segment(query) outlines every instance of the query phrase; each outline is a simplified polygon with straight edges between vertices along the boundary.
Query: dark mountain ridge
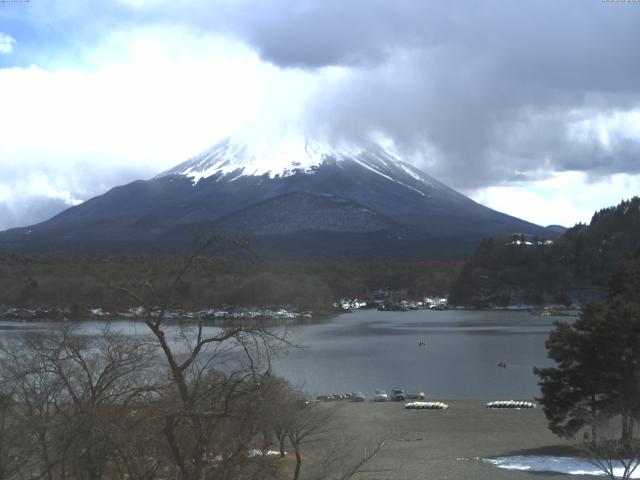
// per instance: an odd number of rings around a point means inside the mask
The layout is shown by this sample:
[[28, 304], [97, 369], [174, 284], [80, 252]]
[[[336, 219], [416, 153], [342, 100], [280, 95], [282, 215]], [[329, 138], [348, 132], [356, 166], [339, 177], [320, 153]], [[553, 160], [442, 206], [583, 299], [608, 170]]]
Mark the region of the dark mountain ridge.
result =
[[136, 181], [113, 189], [39, 224], [0, 233], [0, 249], [25, 251], [107, 253], [174, 253], [191, 249], [195, 238], [216, 232], [252, 238], [264, 255], [298, 258], [427, 258], [460, 257], [470, 252], [482, 237], [515, 233], [548, 236], [550, 232], [542, 227], [487, 208], [458, 193], [376, 145], [347, 149], [332, 149], [325, 145], [306, 143], [251, 150], [251, 145], [227, 139], [211, 149], [148, 181]]

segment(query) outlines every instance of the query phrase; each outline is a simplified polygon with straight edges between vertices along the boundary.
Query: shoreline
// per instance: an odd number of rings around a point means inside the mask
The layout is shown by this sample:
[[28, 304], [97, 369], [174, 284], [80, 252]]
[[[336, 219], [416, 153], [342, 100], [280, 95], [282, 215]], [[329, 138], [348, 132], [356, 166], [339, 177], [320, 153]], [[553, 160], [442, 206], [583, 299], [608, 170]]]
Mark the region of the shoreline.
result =
[[[538, 455], [571, 456], [579, 452], [574, 448], [575, 442], [557, 437], [548, 430], [545, 416], [541, 409], [487, 409], [481, 400], [451, 400], [444, 400], [450, 406], [445, 410], [405, 410], [401, 402], [383, 402], [345, 403], [335, 408], [336, 423], [340, 435], [358, 439], [359, 447], [367, 448], [384, 438], [389, 438], [388, 444], [367, 466], [366, 471], [376, 471], [376, 478], [381, 480], [427, 478], [436, 480], [457, 479], [500, 480], [550, 480], [559, 478], [557, 473], [520, 471], [503, 469], [484, 461], [494, 458], [519, 455]], [[572, 480], [594, 478], [591, 476], [571, 475]], [[361, 453], [361, 449], [352, 453], [353, 460]]]
[[[166, 312], [165, 317], [166, 321], [172, 321], [178, 318], [192, 320], [200, 319], [208, 323], [251, 322], [287, 322], [296, 321], [301, 324], [318, 321], [335, 316], [342, 312], [320, 311], [302, 311], [288, 310], [283, 307], [266, 307], [250, 308], [228, 307], [223, 309], [203, 308], [180, 311], [171, 310]], [[104, 311], [100, 308], [90, 309], [79, 314], [69, 307], [27, 307], [4, 305], [0, 305], [0, 321], [33, 322], [68, 322], [105, 321], [142, 321], [144, 317], [142, 308], [133, 308], [123, 311]]]
[[[265, 307], [233, 307], [229, 306], [221, 308], [205, 308], [191, 309], [180, 312], [173, 311], [167, 312], [166, 319], [170, 321], [178, 317], [190, 319], [201, 319], [209, 323], [221, 323], [251, 321], [268, 322], [291, 322], [297, 324], [314, 323], [336, 317], [340, 315], [366, 310], [377, 310], [371, 307], [358, 308], [346, 310], [340, 309], [330, 309], [310, 311], [298, 311], [294, 309], [288, 310], [287, 306]], [[88, 309], [82, 312], [75, 312], [73, 307], [29, 307], [10, 305], [0, 305], [0, 321], [35, 322], [46, 322], [69, 321], [75, 322], [94, 321], [115, 321], [122, 320], [141, 321], [143, 316], [140, 308], [133, 307], [124, 311], [104, 311], [99, 308]], [[580, 308], [559, 308], [555, 306], [513, 305], [515, 306], [478, 308], [450, 306], [445, 309], [420, 308], [416, 310], [443, 311], [500, 311], [529, 312], [534, 316], [555, 316], [578, 317]], [[415, 310], [390, 310], [385, 311], [397, 313], [404, 313]]]

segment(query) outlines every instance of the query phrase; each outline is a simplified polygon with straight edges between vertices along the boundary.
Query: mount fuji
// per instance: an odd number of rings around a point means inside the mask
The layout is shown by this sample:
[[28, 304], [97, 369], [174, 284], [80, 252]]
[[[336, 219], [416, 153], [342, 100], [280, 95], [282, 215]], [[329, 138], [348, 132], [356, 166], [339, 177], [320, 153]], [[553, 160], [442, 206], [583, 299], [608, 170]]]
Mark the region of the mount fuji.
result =
[[205, 151], [149, 180], [140, 180], [114, 188], [102, 195], [70, 208], [42, 223], [0, 233], [0, 249], [47, 252], [122, 253], [171, 253], [188, 251], [204, 236], [219, 232], [226, 237], [245, 239], [260, 255], [271, 258], [451, 258], [468, 254], [482, 237], [519, 233], [547, 237], [555, 235], [542, 227], [484, 207], [436, 180], [375, 143], [332, 145], [292, 135], [248, 139], [239, 136], [229, 137]]

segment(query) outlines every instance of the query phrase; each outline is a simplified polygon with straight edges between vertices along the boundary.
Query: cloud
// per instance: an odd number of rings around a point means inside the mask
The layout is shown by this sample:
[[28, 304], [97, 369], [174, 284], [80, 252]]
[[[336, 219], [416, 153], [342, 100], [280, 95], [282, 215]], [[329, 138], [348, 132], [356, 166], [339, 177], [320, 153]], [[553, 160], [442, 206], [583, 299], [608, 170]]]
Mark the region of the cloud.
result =
[[[248, 49], [207, 38], [191, 38], [187, 32], [170, 28], [162, 30], [146, 30], [135, 35], [116, 33], [105, 48], [107, 52], [119, 51], [117, 61], [102, 63], [97, 69], [47, 69], [36, 66], [0, 69], [0, 129], [3, 133], [2, 146], [18, 155], [35, 155], [63, 157], [66, 153], [84, 154], [88, 162], [96, 162], [119, 163], [158, 164], [160, 169], [204, 148], [252, 119], [265, 100], [264, 78], [275, 75], [275, 67], [263, 66]], [[175, 45], [200, 49], [192, 54], [171, 50]], [[97, 52], [99, 57], [106, 57], [107, 53]]]
[[[347, 47], [341, 52], [367, 59], [342, 80], [329, 86], [316, 101], [308, 116], [337, 136], [364, 137], [373, 133], [388, 137], [430, 173], [457, 188], [472, 189], [530, 179], [563, 171], [582, 171], [599, 178], [623, 172], [638, 173], [640, 137], [637, 126], [640, 113], [640, 60], [621, 45], [640, 42], [640, 31], [632, 25], [640, 19], [640, 8], [612, 9], [607, 5], [571, 1], [522, 3], [490, 2], [470, 2], [463, 7], [444, 9], [442, 2], [409, 2], [398, 7], [373, 3], [368, 14], [383, 18], [403, 17], [399, 24], [413, 35], [397, 34], [392, 25], [365, 38], [356, 53]], [[273, 27], [273, 35], [304, 57], [300, 48], [309, 48], [308, 59], [318, 58], [316, 49], [322, 49], [320, 39], [311, 45], [295, 35], [306, 28], [298, 24], [293, 31]], [[276, 55], [267, 44], [257, 49], [267, 58], [285, 65], [292, 64], [285, 55]], [[331, 55], [333, 62], [346, 62], [344, 55]], [[339, 24], [338, 29], [347, 28], [349, 19]], [[609, 141], [600, 132], [606, 130]]]
[[0, 149], [0, 156], [3, 160], [0, 172], [0, 230], [41, 222], [67, 208], [107, 191], [114, 186], [129, 182], [137, 178], [149, 178], [155, 171], [143, 167], [112, 164], [112, 165], [87, 162], [80, 158], [57, 158], [58, 161], [43, 161], [40, 155], [29, 157], [25, 155], [16, 156], [5, 150]]
[[10, 36], [6, 34], [0, 32], [0, 54], [11, 54], [16, 44], [16, 40]]
[[18, 202], [4, 202], [0, 201], [0, 231], [17, 227], [38, 223], [45, 219], [50, 218], [59, 213], [70, 206], [60, 199], [37, 195], [26, 195], [20, 197]]
[[585, 174], [578, 172], [565, 172], [554, 174], [547, 179], [529, 182], [524, 189], [522, 184], [488, 187], [471, 194], [473, 199], [483, 204], [500, 211], [521, 217], [542, 225], [556, 224], [570, 227], [579, 222], [589, 223], [594, 212], [605, 206], [615, 205], [640, 191], [640, 177], [627, 174], [618, 174], [594, 181]]
[[[375, 135], [390, 137], [402, 151], [436, 176], [458, 188], [470, 189], [540, 177], [543, 166], [547, 175], [555, 171], [583, 171], [598, 178], [622, 172], [637, 172], [640, 136], [615, 120], [620, 117], [637, 118], [640, 108], [640, 58], [625, 46], [640, 43], [640, 9], [635, 5], [570, 0], [560, 3], [550, 0], [535, 2], [474, 1], [453, 5], [449, 1], [317, 0], [266, 0], [260, 3], [240, 0], [219, 2], [210, 10], [193, 1], [175, 16], [197, 28], [221, 31], [245, 41], [265, 60], [283, 68], [295, 68], [313, 71], [331, 66], [344, 67], [348, 73], [319, 92], [304, 121], [308, 125], [340, 137], [359, 138]], [[576, 137], [576, 130], [589, 131], [588, 124], [599, 124], [618, 140], [605, 146], [598, 135], [585, 138]]]
[[103, 193], [110, 187], [142, 178], [149, 178], [197, 153], [258, 118], [264, 123], [291, 116], [297, 116], [304, 98], [310, 95], [318, 81], [316, 75], [296, 70], [283, 70], [260, 61], [255, 53], [240, 44], [213, 36], [196, 35], [180, 27], [165, 25], [140, 29], [133, 32], [115, 30], [93, 52], [85, 68], [44, 68], [39, 66], [0, 68], [0, 201], [6, 214], [0, 218], [0, 229], [43, 220], [51, 212]]
[[[123, 173], [129, 163], [151, 173], [171, 166], [251, 121], [268, 125], [285, 120], [305, 129], [352, 141], [373, 136], [391, 142], [402, 155], [445, 183], [481, 198], [507, 198], [505, 192], [534, 192], [538, 183], [579, 174], [581, 185], [603, 185], [621, 176], [640, 177], [640, 57], [628, 46], [640, 43], [640, 7], [630, 2], [586, 2], [582, 0], [519, 2], [489, 0], [454, 3], [444, 0], [263, 0], [259, 2], [247, 0], [122, 0], [93, 4], [64, 0], [30, 3], [28, 9], [0, 9], [0, 22], [8, 35], [19, 40], [20, 48], [0, 58], [0, 154], [18, 161], [40, 158], [43, 164], [93, 163], [96, 172], [113, 169]], [[554, 183], [559, 198], [566, 184]], [[566, 211], [586, 208], [584, 201]]]
[[[95, 70], [104, 69], [104, 63], [122, 63], [122, 58], [143, 47], [124, 32], [134, 32], [134, 39], [154, 31], [146, 43], [158, 59], [167, 54], [179, 58], [195, 49], [204, 56], [211, 38], [224, 36], [240, 41], [276, 67], [269, 75], [265, 66], [253, 69], [254, 86], [246, 85], [245, 75], [234, 85], [232, 70], [222, 76], [230, 80], [226, 91], [248, 93], [247, 104], [253, 92], [263, 87], [262, 98], [282, 98], [268, 109], [310, 129], [354, 139], [376, 135], [392, 139], [403, 153], [453, 187], [469, 189], [539, 177], [541, 164], [549, 171], [577, 170], [605, 176], [634, 169], [640, 135], [626, 130], [615, 117], [635, 117], [640, 111], [640, 58], [624, 46], [640, 42], [640, 8], [630, 5], [544, 0], [524, 4], [497, 0], [473, 1], [458, 6], [444, 0], [399, 0], [393, 3], [383, 0], [265, 0], [258, 3], [248, 0], [186, 0], [180, 3], [168, 0], [123, 0], [98, 6], [99, 16], [73, 1], [39, 2], [33, 19], [52, 18], [50, 32], [62, 33], [63, 40], [52, 40], [52, 54], [38, 65], [83, 63]], [[620, 140], [609, 146], [601, 144], [598, 137], [580, 138], [574, 133], [590, 123], [609, 123], [610, 134]], [[287, 85], [279, 89], [278, 81], [264, 82], [265, 76], [287, 78], [283, 70], [302, 78], [296, 87], [311, 93], [287, 96]], [[164, 71], [151, 72], [146, 65], [130, 71], [132, 77], [157, 79]], [[190, 91], [188, 75], [172, 76], [185, 90]], [[259, 65], [259, 60], [237, 49], [238, 58]], [[233, 115], [236, 110], [230, 102], [217, 111]], [[337, 69], [342, 74], [328, 78], [326, 70]], [[146, 107], [134, 101], [132, 111]], [[214, 87], [206, 95], [216, 95], [220, 90]], [[212, 112], [207, 121], [213, 123], [217, 120]]]

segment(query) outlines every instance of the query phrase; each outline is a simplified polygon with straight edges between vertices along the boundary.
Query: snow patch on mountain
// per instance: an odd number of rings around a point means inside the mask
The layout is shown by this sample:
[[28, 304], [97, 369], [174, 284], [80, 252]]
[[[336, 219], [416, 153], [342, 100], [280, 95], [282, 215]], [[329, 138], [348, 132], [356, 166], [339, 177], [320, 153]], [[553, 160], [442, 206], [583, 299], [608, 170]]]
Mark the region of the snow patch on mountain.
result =
[[311, 175], [317, 173], [324, 164], [332, 162], [339, 164], [355, 164], [388, 180], [411, 190], [424, 197], [429, 197], [432, 190], [449, 190], [444, 185], [407, 163], [391, 152], [377, 143], [367, 142], [360, 144], [342, 143], [335, 145], [309, 138], [302, 135], [286, 132], [278, 135], [246, 136], [241, 133], [227, 138], [208, 149], [158, 176], [179, 175], [190, 178], [194, 186], [203, 179], [215, 177], [217, 181], [233, 181], [245, 176], [267, 176], [272, 179], [302, 174]]
[[331, 147], [325, 143], [308, 141], [304, 137], [295, 135], [286, 135], [274, 141], [270, 138], [261, 138], [250, 141], [235, 137], [229, 137], [183, 163], [159, 175], [163, 176], [173, 174], [183, 175], [192, 179], [195, 184], [202, 179], [217, 175], [221, 177], [233, 176], [232, 180], [245, 176], [260, 176], [267, 175], [271, 178], [291, 176], [300, 173], [311, 173], [324, 162], [329, 159], [340, 160], [357, 156], [364, 152], [362, 148], [345, 146], [338, 148]]

